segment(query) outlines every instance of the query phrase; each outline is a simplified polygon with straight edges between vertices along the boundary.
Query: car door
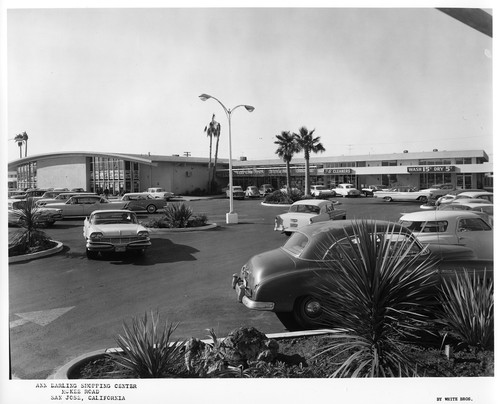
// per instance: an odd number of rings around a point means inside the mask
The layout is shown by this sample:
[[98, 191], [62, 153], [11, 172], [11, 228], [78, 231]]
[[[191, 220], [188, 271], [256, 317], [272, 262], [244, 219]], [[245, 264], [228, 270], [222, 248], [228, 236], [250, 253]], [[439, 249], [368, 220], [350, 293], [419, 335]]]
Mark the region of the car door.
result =
[[457, 225], [456, 232], [458, 244], [466, 246], [474, 250], [478, 258], [483, 259], [493, 259], [493, 231], [489, 224], [484, 221], [480, 216], [476, 218], [459, 218], [457, 221]]
[[82, 197], [78, 197], [74, 196], [69, 198], [67, 202], [63, 205], [63, 216], [84, 216], [84, 211]]
[[98, 197], [94, 197], [88, 196], [90, 197], [85, 197], [81, 198], [82, 200], [82, 208], [83, 214], [81, 215], [87, 216], [91, 214], [94, 210], [105, 209], [109, 203], [103, 198]]

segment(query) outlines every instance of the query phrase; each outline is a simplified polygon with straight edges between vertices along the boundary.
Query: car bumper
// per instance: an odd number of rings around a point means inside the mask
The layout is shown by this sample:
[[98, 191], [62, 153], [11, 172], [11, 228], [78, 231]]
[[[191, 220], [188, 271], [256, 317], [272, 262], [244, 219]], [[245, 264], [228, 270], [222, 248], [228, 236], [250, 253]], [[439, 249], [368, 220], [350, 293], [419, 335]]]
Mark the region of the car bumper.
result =
[[274, 310], [275, 302], [263, 302], [255, 301], [246, 296], [246, 289], [244, 282], [237, 274], [233, 274], [232, 281], [232, 286], [236, 293], [238, 302], [242, 303], [246, 307], [251, 310], [270, 311]]
[[86, 248], [90, 251], [106, 251], [123, 252], [133, 250], [140, 250], [145, 249], [151, 246], [151, 242], [148, 240], [143, 241], [125, 244], [116, 244], [104, 242], [87, 241]]

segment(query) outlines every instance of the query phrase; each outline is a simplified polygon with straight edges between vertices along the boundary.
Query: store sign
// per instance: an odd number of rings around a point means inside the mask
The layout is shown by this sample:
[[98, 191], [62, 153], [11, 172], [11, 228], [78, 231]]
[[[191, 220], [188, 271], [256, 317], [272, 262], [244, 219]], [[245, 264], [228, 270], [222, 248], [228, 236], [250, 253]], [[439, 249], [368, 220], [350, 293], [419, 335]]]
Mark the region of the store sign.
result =
[[264, 174], [264, 170], [252, 170], [254, 169], [246, 170], [241, 170], [237, 169], [239, 170], [233, 170], [233, 174], [236, 176], [263, 176]]
[[354, 171], [352, 169], [348, 168], [324, 168], [324, 174], [350, 174]]
[[435, 173], [450, 172], [454, 172], [455, 170], [455, 166], [416, 166], [414, 167], [407, 167], [407, 172], [410, 173]]

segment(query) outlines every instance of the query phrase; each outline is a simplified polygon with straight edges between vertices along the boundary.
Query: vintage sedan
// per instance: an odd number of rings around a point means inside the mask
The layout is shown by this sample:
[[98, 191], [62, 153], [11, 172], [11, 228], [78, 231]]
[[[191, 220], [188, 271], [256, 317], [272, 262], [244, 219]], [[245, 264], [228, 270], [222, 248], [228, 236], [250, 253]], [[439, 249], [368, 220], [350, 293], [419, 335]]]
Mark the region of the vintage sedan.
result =
[[[57, 221], [62, 219], [62, 212], [60, 209], [39, 207], [33, 204], [31, 210], [35, 224], [37, 225], [52, 226]], [[25, 212], [27, 200], [12, 199], [8, 199], [8, 226], [21, 226], [25, 220]]]
[[287, 236], [304, 226], [313, 223], [331, 220], [337, 220], [346, 219], [346, 210], [336, 208], [333, 202], [326, 200], [307, 199], [297, 201], [291, 205], [288, 212], [280, 215], [276, 216], [274, 230], [284, 232]]
[[374, 192], [378, 191], [382, 191], [387, 188], [381, 185], [370, 185], [362, 187], [361, 192], [364, 196], [373, 196]]
[[[303, 227], [293, 234], [282, 247], [255, 255], [241, 268], [240, 272], [233, 275], [232, 285], [236, 292], [237, 300], [249, 309], [274, 312], [289, 331], [322, 327], [323, 301], [321, 291], [326, 280], [335, 278], [335, 267], [343, 258], [343, 254], [347, 251], [345, 246], [357, 242], [356, 221], [340, 220], [312, 224]], [[438, 282], [442, 276], [454, 276], [465, 268], [469, 271], [488, 269], [488, 276], [492, 276], [493, 266], [492, 260], [479, 260], [470, 248], [453, 245], [422, 245], [408, 229], [396, 223], [372, 220], [367, 222], [367, 232], [378, 239], [385, 237], [390, 244], [407, 243], [409, 252], [407, 257], [416, 256], [416, 261], [427, 259], [440, 260], [432, 273]], [[388, 226], [392, 226], [392, 232], [387, 232]]]
[[337, 195], [336, 194], [335, 190], [325, 187], [327, 186], [321, 185], [312, 185], [311, 188], [311, 195], [318, 198], [323, 197], [334, 197]]
[[129, 202], [127, 209], [134, 211], [146, 211], [150, 214], [154, 214], [158, 209], [164, 209], [166, 205], [165, 199], [156, 198], [148, 193], [126, 193], [119, 199], [122, 201]]
[[148, 230], [138, 223], [136, 215], [134, 212], [127, 210], [98, 210], [93, 212], [84, 220], [83, 235], [86, 241], [86, 254], [89, 259], [95, 259], [100, 252], [116, 252], [135, 251], [141, 256], [151, 244]]
[[106, 210], [127, 209], [129, 202], [117, 200], [112, 202], [103, 197], [96, 195], [79, 194], [71, 197], [65, 202], [61, 202], [57, 203], [55, 202], [44, 205], [46, 207], [61, 209], [62, 211], [63, 218], [74, 217], [83, 217], [87, 216], [95, 210]]
[[44, 206], [49, 203], [63, 203], [69, 199], [71, 197], [77, 195], [97, 195], [94, 193], [88, 192], [90, 193], [82, 192], [84, 193], [76, 192], [62, 192], [57, 195], [50, 197], [46, 197], [44, 196], [40, 199], [36, 200], [37, 207], [38, 206]]
[[458, 201], [453, 203], [447, 204], [442, 205], [438, 207], [438, 210], [450, 211], [453, 210], [458, 211], [463, 210], [475, 213], [484, 218], [489, 224], [493, 226], [494, 204], [488, 202], [482, 199], [471, 199], [465, 201], [472, 201], [470, 202], [462, 202]]
[[336, 194], [337, 196], [348, 197], [359, 197], [362, 193], [351, 184], [338, 184], [333, 190]]
[[[244, 199], [245, 197], [245, 193], [242, 188], [241, 186], [233, 186], [232, 189], [233, 187], [232, 195], [234, 199]], [[229, 188], [229, 186], [228, 189], [226, 191], [226, 195], [229, 199], [231, 192]]]
[[[466, 194], [465, 198], [471, 192], [478, 193], [482, 193], [491, 194], [491, 193], [484, 190], [478, 189], [459, 189], [452, 191], [438, 198], [435, 203], [437, 207], [438, 206], [442, 204], [450, 203], [454, 201], [457, 197], [457, 196], [461, 194], [466, 193]], [[475, 196], [470, 196], [471, 198], [475, 198]], [[473, 194], [476, 195], [478, 194]]]
[[411, 230], [420, 241], [424, 244], [449, 244], [465, 246], [473, 250], [478, 258], [483, 259], [493, 259], [493, 230], [487, 219], [475, 213], [464, 210], [436, 210], [432, 211], [423, 211], [405, 214], [400, 218], [399, 223]]
[[397, 201], [426, 203], [429, 200], [431, 191], [429, 189], [425, 190], [418, 191], [415, 187], [407, 186], [401, 186], [395, 187], [385, 191], [377, 191], [373, 193], [374, 197], [382, 199], [387, 202]]
[[245, 196], [251, 198], [259, 198], [260, 196], [259, 190], [257, 186], [248, 186], [245, 191]]
[[274, 188], [269, 184], [264, 184], [259, 187], [259, 192], [262, 197], [263, 197], [270, 193], [274, 192]]

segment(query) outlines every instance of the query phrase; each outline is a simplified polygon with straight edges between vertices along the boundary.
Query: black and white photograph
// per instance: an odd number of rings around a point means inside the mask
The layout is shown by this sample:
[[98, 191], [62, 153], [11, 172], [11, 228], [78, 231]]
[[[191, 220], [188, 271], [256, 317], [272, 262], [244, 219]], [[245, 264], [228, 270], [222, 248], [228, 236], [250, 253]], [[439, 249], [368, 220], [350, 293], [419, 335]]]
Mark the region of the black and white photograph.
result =
[[179, 403], [260, 401], [266, 403], [493, 403], [499, 399], [495, 366], [494, 283], [494, 117], [496, 94], [493, 60], [493, 1], [408, 2], [283, 1], [255, 2], [96, 1], [4, 0], [1, 4], [1, 198], [8, 201], [2, 212], [2, 309], [0, 403], [15, 404], [70, 402]]

